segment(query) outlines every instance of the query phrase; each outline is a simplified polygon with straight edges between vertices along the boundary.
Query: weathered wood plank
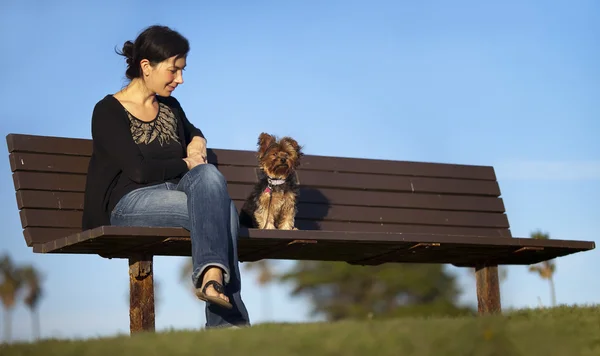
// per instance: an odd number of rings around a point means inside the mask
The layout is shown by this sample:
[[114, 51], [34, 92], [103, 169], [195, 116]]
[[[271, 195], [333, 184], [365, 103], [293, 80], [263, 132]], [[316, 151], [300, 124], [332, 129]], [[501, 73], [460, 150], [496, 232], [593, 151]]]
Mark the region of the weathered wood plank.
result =
[[[496, 178], [493, 167], [487, 166], [422, 162], [400, 161], [359, 158], [306, 155], [303, 159], [302, 164], [305, 169], [342, 172], [433, 177], [460, 178], [488, 180], [494, 181]], [[16, 152], [41, 153], [48, 154], [90, 156], [92, 152], [92, 142], [88, 139], [70, 138], [43, 136], [8, 134], [7, 139], [9, 153]], [[213, 148], [209, 150], [209, 162], [220, 165], [257, 166], [256, 153], [253, 146], [248, 150], [234, 150]]]
[[23, 233], [26, 241], [27, 246], [30, 247], [35, 243], [43, 243], [54, 240], [74, 234], [80, 231], [80, 227], [76, 228], [59, 228], [37, 227], [28, 227], [24, 229]]
[[[505, 209], [502, 198], [428, 194], [377, 192], [362, 190], [351, 191], [340, 189], [327, 188], [319, 189], [308, 187], [301, 187], [298, 198], [298, 202], [319, 204], [376, 207], [416, 208], [421, 209], [484, 212], [494, 212], [503, 213]], [[64, 209], [83, 209], [84, 192], [71, 192], [36, 190], [24, 190], [17, 190], [18, 209], [29, 208]], [[242, 200], [246, 198], [254, 187], [249, 184], [228, 184], [228, 191], [233, 200]]]
[[[375, 263], [400, 262], [423, 263], [449, 263], [465, 266], [509, 264], [529, 264], [595, 248], [594, 242], [562, 240], [538, 240], [523, 238], [504, 238], [452, 235], [373, 233], [318, 231], [286, 231], [251, 229], [242, 229], [238, 241], [240, 261], [251, 261], [263, 258], [304, 260], [345, 261], [360, 264], [367, 264], [360, 261], [370, 257], [381, 257]], [[173, 255], [190, 256], [189, 234], [183, 229], [162, 228], [102, 227], [43, 244], [34, 244], [34, 252], [43, 253], [68, 253], [69, 249], [78, 245], [94, 242], [94, 249], [91, 253], [114, 258], [125, 257], [135, 253], [142, 253], [150, 255]], [[524, 246], [531, 247], [523, 250]], [[374, 264], [372, 260], [368, 264]]]
[[[473, 227], [487, 228], [509, 228], [508, 221], [505, 214], [451, 211], [418, 209], [386, 208], [350, 206], [328, 206], [321, 204], [298, 203], [298, 209], [297, 218], [312, 221], [334, 221], [368, 223], [391, 224], [431, 225], [440, 226]], [[82, 210], [52, 210], [25, 208], [20, 211], [21, 220], [23, 228], [30, 227], [48, 227], [77, 228], [81, 226]], [[236, 199], [234, 202], [239, 212], [244, 202]]]
[[130, 301], [130, 333], [134, 333], [151, 331], [155, 331], [155, 305], [154, 292], [153, 269], [153, 260], [152, 256], [144, 255], [136, 255], [129, 258]]
[[15, 190], [33, 190], [56, 191], [83, 192], [85, 188], [86, 175], [78, 174], [63, 174], [43, 172], [30, 172], [18, 171], [13, 174], [13, 179]]
[[17, 190], [16, 195], [18, 209], [25, 209], [30, 208], [39, 209], [62, 210], [83, 210], [84, 202], [84, 194], [79, 192], [50, 191], [32, 190]]
[[8, 134], [6, 137], [8, 149], [9, 153], [16, 152], [22, 152], [43, 153], [69, 155], [90, 156], [92, 153], [92, 143], [90, 139], [74, 138], [68, 138], [48, 136], [19, 134]]
[[496, 314], [501, 312], [501, 307], [500, 288], [498, 272], [498, 265], [492, 265], [488, 266], [482, 265], [478, 265], [476, 268], [476, 284], [478, 307], [478, 313], [483, 315], [488, 314]]
[[[489, 237], [499, 237], [508, 238], [512, 237], [510, 229], [482, 228], [440, 226], [399, 224], [364, 223], [348, 222], [324, 221], [317, 222], [310, 220], [306, 220], [298, 219], [296, 223], [297, 228], [301, 230], [349, 231], [382, 233], [383, 232], [413, 234], [417, 233], [430, 234], [440, 234]], [[34, 243], [43, 243], [67, 236], [79, 231], [79, 228], [56, 228], [34, 227], [28, 227], [23, 230], [28, 247], [32, 247]]]
[[[454, 194], [486, 196], [491, 197], [498, 197], [500, 193], [498, 183], [494, 181], [440, 178], [430, 178], [348, 173], [342, 173], [315, 171], [298, 171], [297, 175], [301, 185], [307, 187], [318, 188], [367, 190], [377, 192], [403, 192], [413, 194], [425, 193], [430, 194]], [[82, 174], [58, 173], [17, 170], [13, 175], [14, 182], [16, 189], [28, 189], [84, 192], [86, 176]], [[257, 169], [253, 167], [220, 166], [219, 170], [225, 177], [229, 183], [252, 184], [257, 183]]]

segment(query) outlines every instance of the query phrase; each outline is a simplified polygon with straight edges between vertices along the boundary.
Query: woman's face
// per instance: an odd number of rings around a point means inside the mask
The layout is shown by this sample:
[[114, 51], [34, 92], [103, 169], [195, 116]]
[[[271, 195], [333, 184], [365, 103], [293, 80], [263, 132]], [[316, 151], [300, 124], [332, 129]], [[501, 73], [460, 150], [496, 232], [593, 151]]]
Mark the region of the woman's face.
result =
[[179, 84], [183, 84], [182, 72], [186, 66], [186, 57], [177, 58], [174, 56], [163, 61], [152, 67], [148, 62], [147, 65], [143, 65], [144, 79], [147, 87], [152, 91], [158, 95], [166, 97], [170, 96], [171, 94]]

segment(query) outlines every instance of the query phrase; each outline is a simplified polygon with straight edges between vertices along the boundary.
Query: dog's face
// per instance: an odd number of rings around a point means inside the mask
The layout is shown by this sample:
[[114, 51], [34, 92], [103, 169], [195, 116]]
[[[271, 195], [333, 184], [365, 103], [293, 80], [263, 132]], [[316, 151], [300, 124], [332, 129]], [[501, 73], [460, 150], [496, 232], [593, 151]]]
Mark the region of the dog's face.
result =
[[299, 166], [302, 155], [301, 148], [295, 140], [289, 137], [285, 137], [278, 141], [274, 136], [266, 133], [261, 133], [258, 140], [258, 158], [260, 166], [269, 177], [281, 179], [286, 177], [291, 173]]

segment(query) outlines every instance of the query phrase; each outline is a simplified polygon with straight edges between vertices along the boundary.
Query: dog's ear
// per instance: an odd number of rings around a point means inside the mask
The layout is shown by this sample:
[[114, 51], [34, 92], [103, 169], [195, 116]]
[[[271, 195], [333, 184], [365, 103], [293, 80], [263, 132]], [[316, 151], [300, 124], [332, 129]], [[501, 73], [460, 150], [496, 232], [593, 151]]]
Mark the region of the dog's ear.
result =
[[275, 137], [269, 134], [262, 132], [259, 136], [258, 140], [259, 156], [261, 156], [265, 153], [269, 146], [275, 142]]
[[295, 139], [285, 136], [287, 137], [283, 137], [280, 142], [283, 145], [289, 145], [297, 152], [298, 156], [302, 156], [303, 154], [301, 150], [302, 150], [302, 148], [297, 142]]

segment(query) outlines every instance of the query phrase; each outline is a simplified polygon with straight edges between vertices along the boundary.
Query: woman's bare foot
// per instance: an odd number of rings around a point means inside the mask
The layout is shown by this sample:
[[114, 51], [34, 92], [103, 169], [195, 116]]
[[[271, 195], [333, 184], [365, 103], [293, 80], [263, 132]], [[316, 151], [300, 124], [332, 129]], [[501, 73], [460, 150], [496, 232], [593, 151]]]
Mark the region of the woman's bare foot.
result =
[[[204, 287], [209, 280], [214, 280], [222, 284], [223, 277], [222, 270], [217, 267], [211, 267], [205, 272], [202, 284]], [[223, 294], [216, 291], [213, 285], [209, 285], [205, 290], [205, 294], [210, 297], [218, 297], [228, 302], [230, 301], [227, 296]]]
[[223, 275], [221, 269], [217, 267], [211, 267], [206, 270], [203, 277], [202, 287], [196, 290], [197, 296], [202, 300], [218, 304], [227, 308], [231, 308], [232, 306], [229, 302], [229, 298], [223, 293], [224, 291], [222, 285]]

